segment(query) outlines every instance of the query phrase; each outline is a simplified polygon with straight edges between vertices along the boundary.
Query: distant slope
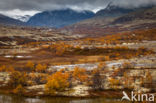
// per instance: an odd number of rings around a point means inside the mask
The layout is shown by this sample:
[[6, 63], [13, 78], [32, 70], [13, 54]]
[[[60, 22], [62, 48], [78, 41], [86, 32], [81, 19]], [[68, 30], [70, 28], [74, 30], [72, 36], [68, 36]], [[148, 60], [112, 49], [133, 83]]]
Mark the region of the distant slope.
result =
[[57, 28], [65, 26], [76, 23], [82, 20], [89, 19], [87, 18], [92, 18], [95, 14], [93, 12], [89, 11], [80, 11], [82, 12], [75, 11], [71, 9], [62, 9], [62, 10], [46, 11], [39, 13], [31, 17], [27, 23], [28, 25], [35, 26], [42, 26], [53, 27], [57, 27]]
[[63, 28], [64, 29], [68, 31], [69, 31], [73, 30], [73, 34], [80, 34], [88, 36], [97, 36], [111, 34], [119, 32], [128, 31], [139, 29], [150, 28], [156, 27], [156, 6], [149, 6], [145, 7], [141, 7], [134, 10], [136, 11], [130, 12], [128, 13], [123, 15], [117, 16], [112, 16], [110, 15], [109, 17], [104, 15], [105, 16], [96, 16], [93, 18], [86, 20], [83, 21], [67, 27]]
[[113, 5], [111, 2], [110, 4], [108, 4], [106, 8], [101, 10], [97, 12], [95, 16], [98, 17], [98, 16], [105, 17], [117, 17], [131, 12], [135, 11], [135, 8], [125, 8]]
[[24, 25], [24, 23], [18, 20], [5, 16], [1, 14], [0, 15], [0, 24], [7, 25]]
[[156, 7], [152, 7], [154, 8], [147, 9], [139, 10], [135, 12], [133, 12], [118, 18], [113, 21], [112, 24], [119, 24], [131, 22], [136, 21], [145, 20], [141, 22], [155, 21], [156, 21]]
[[28, 15], [20, 16], [21, 15], [16, 15], [11, 18], [13, 18], [17, 20], [19, 20], [23, 22], [27, 22], [30, 18], [32, 16]]

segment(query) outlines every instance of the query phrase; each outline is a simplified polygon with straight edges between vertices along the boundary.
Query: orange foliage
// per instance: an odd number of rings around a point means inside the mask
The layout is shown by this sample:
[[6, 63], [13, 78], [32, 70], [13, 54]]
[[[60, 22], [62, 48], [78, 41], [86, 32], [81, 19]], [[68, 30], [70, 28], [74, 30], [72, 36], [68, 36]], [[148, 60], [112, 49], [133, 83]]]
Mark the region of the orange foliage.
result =
[[26, 65], [26, 67], [31, 69], [32, 71], [34, 69], [34, 65], [36, 64], [32, 63], [34, 62], [28, 61]]
[[59, 56], [63, 55], [65, 51], [71, 47], [71, 46], [62, 42], [60, 43], [51, 45], [50, 48], [51, 50], [55, 52], [55, 54]]
[[25, 89], [21, 86], [23, 85], [18, 85], [13, 91], [13, 93], [20, 95], [22, 95], [25, 91]]
[[6, 67], [5, 65], [1, 65], [3, 66], [0, 66], [0, 72], [14, 72], [15, 71], [13, 67], [12, 66]]
[[81, 82], [85, 82], [87, 79], [88, 78], [86, 70], [82, 68], [75, 67], [75, 68], [72, 75], [73, 75], [73, 76], [75, 80], [79, 80]]
[[27, 85], [27, 74], [22, 72], [22, 73], [18, 71], [15, 71], [11, 73], [10, 76], [10, 81], [9, 82], [10, 86], [16, 87], [16, 86], [20, 85], [24, 86]]
[[48, 81], [45, 87], [48, 93], [52, 94], [56, 91], [63, 91], [67, 88], [69, 87], [69, 81], [68, 83], [69, 74], [67, 73], [57, 72], [52, 75], [48, 77], [47, 81]]
[[43, 64], [45, 65], [39, 64], [37, 65], [35, 70], [38, 72], [45, 72], [46, 68], [47, 70], [47, 65]]

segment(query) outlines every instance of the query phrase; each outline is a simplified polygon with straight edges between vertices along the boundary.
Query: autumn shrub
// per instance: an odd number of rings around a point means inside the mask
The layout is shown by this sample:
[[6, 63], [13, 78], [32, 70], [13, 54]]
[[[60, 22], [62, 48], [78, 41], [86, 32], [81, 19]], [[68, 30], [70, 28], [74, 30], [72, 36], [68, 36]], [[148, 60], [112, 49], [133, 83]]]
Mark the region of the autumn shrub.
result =
[[1, 65], [3, 66], [0, 66], [0, 72], [4, 72], [6, 70], [6, 66], [5, 65]]
[[126, 69], [133, 69], [134, 67], [134, 65], [133, 64], [129, 62], [126, 62], [122, 64], [123, 68]]
[[0, 67], [0, 72], [11, 72], [15, 71], [13, 67], [11, 66], [5, 67], [7, 66], [3, 65], [1, 66]]
[[19, 85], [26, 86], [27, 84], [27, 74], [23, 72], [22, 73], [18, 71], [15, 71], [10, 74], [10, 78], [9, 85], [15, 88], [16, 87]]
[[30, 73], [29, 76], [29, 78], [33, 83], [38, 84], [45, 84], [47, 81], [48, 74], [42, 73]]
[[18, 85], [13, 91], [14, 94], [16, 94], [20, 95], [24, 94], [25, 90], [22, 85]]
[[102, 81], [103, 79], [100, 72], [101, 72], [101, 69], [97, 69], [99, 68], [95, 69], [91, 72], [91, 76], [90, 85], [94, 90], [98, 90], [102, 89]]
[[86, 82], [88, 78], [87, 73], [87, 71], [85, 69], [77, 67], [75, 67], [72, 75], [74, 79], [79, 81], [81, 83]]
[[48, 77], [47, 82], [45, 87], [47, 92], [47, 93], [52, 94], [53, 94], [57, 91], [63, 91], [67, 88], [69, 87], [69, 83], [68, 78], [69, 78], [69, 74], [60, 72], [57, 72]]
[[69, 49], [71, 48], [71, 46], [62, 42], [60, 43], [54, 44], [49, 47], [51, 51], [55, 53], [56, 55], [61, 56]]
[[37, 72], [45, 72], [47, 68], [47, 65], [45, 64], [37, 64], [35, 70]]
[[26, 65], [26, 68], [31, 69], [29, 70], [34, 71], [34, 68], [35, 64], [33, 62], [29, 61], [28, 61]]
[[117, 79], [111, 78], [109, 80], [110, 85], [113, 89], [117, 89], [116, 88], [120, 83], [121, 82]]

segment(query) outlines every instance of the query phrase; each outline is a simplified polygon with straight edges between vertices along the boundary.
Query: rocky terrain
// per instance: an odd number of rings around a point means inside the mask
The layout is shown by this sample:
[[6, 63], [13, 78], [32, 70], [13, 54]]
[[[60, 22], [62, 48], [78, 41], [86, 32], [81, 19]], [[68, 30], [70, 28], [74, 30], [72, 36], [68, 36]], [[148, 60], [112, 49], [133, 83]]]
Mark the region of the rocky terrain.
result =
[[[43, 76], [42, 78], [48, 77], [47, 75], [64, 70], [67, 72], [69, 71], [74, 72], [76, 67], [77, 68], [82, 68], [86, 70], [87, 72], [88, 78], [92, 78], [92, 75], [88, 75], [88, 73], [90, 73], [95, 70], [98, 70], [98, 68], [101, 68], [100, 73], [101, 78], [103, 78], [99, 85], [102, 90], [121, 90], [127, 88], [128, 88], [135, 91], [136, 92], [155, 92], [156, 90], [155, 86], [156, 70], [155, 71], [156, 65], [156, 57], [155, 53], [156, 51], [155, 46], [156, 48], [156, 41], [144, 40], [140, 42], [135, 42], [131, 41], [131, 43], [123, 42], [124, 43], [114, 44], [101, 44], [95, 43], [94, 45], [94, 41], [92, 44], [88, 43], [84, 45], [80, 40], [74, 42], [70, 41], [66, 41], [68, 45], [68, 43], [73, 44], [76, 48], [76, 44], [80, 46], [82, 47], [80, 48], [96, 48], [94, 47], [101, 48], [123, 47], [127, 47], [131, 49], [136, 49], [136, 50], [142, 47], [143, 47], [148, 50], [153, 50], [153, 53], [148, 55], [140, 55], [136, 57], [132, 57], [127, 59], [125, 58], [121, 59], [117, 59], [117, 58], [113, 60], [109, 59], [100, 59], [101, 57], [106, 58], [106, 56], [90, 56], [90, 57], [86, 55], [82, 58], [82, 56], [80, 56], [81, 60], [80, 58], [81, 63], [71, 62], [68, 64], [67, 62], [63, 64], [60, 63], [62, 59], [71, 60], [65, 56], [59, 57], [55, 56], [53, 63], [48, 64], [48, 65], [45, 72], [43, 72], [35, 71], [34, 74], [26, 70], [28, 76], [36, 75], [38, 77]], [[86, 85], [86, 82], [82, 82], [79, 84], [80, 81], [76, 80], [71, 82], [72, 87], [68, 88], [67, 88], [62, 92], [56, 92], [55, 95], [68, 96], [80, 97], [98, 95], [96, 94], [97, 93], [93, 94], [89, 92], [94, 89], [93, 88], [92, 86]], [[26, 60], [33, 60], [37, 62], [37, 57], [37, 53], [32, 55], [32, 52], [40, 50], [39, 46], [36, 50], [31, 44], [32, 51], [28, 50], [29, 52], [30, 53], [26, 52], [23, 54], [25, 55], [17, 54], [20, 53], [18, 48], [17, 51], [18, 51], [16, 55], [12, 55], [11, 52], [7, 52], [5, 56], [2, 58], [6, 58], [4, 62], [6, 63], [11, 60], [16, 60], [16, 64], [17, 63], [24, 65], [25, 65]], [[31, 80], [33, 81], [28, 81], [34, 83], [28, 85], [24, 87], [25, 89], [25, 95], [32, 95], [35, 91], [35, 95], [45, 95], [46, 87], [45, 81], [43, 81], [39, 83], [38, 84], [36, 80]], [[1, 83], [0, 87], [3, 88], [9, 84], [11, 77], [10, 73], [4, 71], [0, 73], [0, 83]], [[51, 53], [48, 57], [44, 56], [49, 52], [45, 51], [47, 53], [43, 54], [41, 54], [40, 55], [40, 62], [47, 63], [46, 58], [50, 62], [52, 60], [48, 58], [53, 58], [54, 56], [55, 55], [51, 56]], [[46, 43], [48, 44], [46, 44], [42, 43], [40, 44], [41, 48], [47, 48], [45, 47], [52, 44]], [[16, 70], [20, 70], [18, 66], [15, 67]], [[74, 53], [72, 59], [72, 60], [74, 60]], [[78, 55], [76, 58], [79, 59]], [[43, 60], [42, 56], [43, 55], [44, 59]], [[1, 62], [1, 64], [5, 64], [3, 63]], [[4, 54], [3, 52], [0, 53]], [[85, 42], [87, 41], [82, 41]], [[62, 46], [64, 45], [63, 43]], [[20, 45], [23, 46], [25, 45]], [[22, 51], [24, 50], [23, 48]]]
[[[154, 28], [156, 24], [155, 15], [155, 6], [150, 6], [139, 8], [131, 9], [127, 9], [116, 7], [111, 6], [113, 7], [108, 6], [108, 8], [105, 8], [105, 9], [98, 12], [97, 11], [97, 15], [95, 15], [95, 17], [88, 19], [72, 25], [71, 26], [67, 26], [62, 29], [73, 31], [73, 33], [84, 35], [93, 36], [105, 35], [117, 33], [127, 31], [131, 31], [141, 29]], [[108, 9], [109, 7], [110, 9], [110, 10]], [[115, 15], [110, 15], [113, 14]]]
[[[111, 6], [109, 5], [106, 9], [102, 10], [95, 15], [91, 12], [87, 11], [83, 12], [76, 12], [69, 9], [61, 11], [49, 11], [37, 14], [28, 21], [32, 25], [45, 26], [43, 27], [33, 27], [9, 25], [0, 25], [0, 93], [5, 94], [12, 94], [26, 96], [56, 96], [79, 97], [106, 97], [115, 98], [122, 95], [122, 91], [126, 89], [126, 92], [133, 91], [137, 93], [156, 93], [156, 53], [156, 33], [155, 6], [145, 7], [137, 9], [127, 9]], [[47, 22], [47, 24], [38, 23], [39, 19], [38, 15], [41, 15], [42, 19], [48, 18], [53, 20]], [[80, 21], [80, 20], [84, 20], [78, 23], [59, 29], [45, 27], [46, 25], [60, 27]], [[59, 12], [60, 12], [70, 18], [64, 18], [62, 23]], [[58, 22], [56, 24], [52, 24], [57, 17]], [[111, 97], [109, 96], [109, 92], [114, 95]], [[111, 16], [111, 12], [117, 13]], [[55, 13], [56, 17], [51, 18]], [[37, 18], [37, 23], [33, 20]], [[70, 20], [74, 18], [75, 22]], [[87, 18], [91, 18], [85, 21]], [[93, 18], [89, 17], [96, 16]]]

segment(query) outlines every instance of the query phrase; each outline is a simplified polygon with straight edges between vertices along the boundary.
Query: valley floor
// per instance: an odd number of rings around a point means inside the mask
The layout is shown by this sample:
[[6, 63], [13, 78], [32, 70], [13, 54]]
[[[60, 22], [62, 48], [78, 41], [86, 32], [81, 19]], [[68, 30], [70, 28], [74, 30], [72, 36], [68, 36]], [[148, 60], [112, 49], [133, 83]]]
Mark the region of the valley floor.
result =
[[118, 98], [122, 97], [122, 92], [123, 90], [128, 92], [133, 91], [137, 93], [156, 93], [156, 40], [114, 40], [113, 43], [102, 38], [102, 41], [98, 41], [101, 39], [90, 38], [88, 39], [84, 38], [86, 39], [82, 39], [67, 41], [57, 41], [49, 42], [51, 41], [29, 42], [24, 44], [14, 45], [1, 46], [0, 53], [0, 92], [4, 94], [10, 94], [29, 96], [56, 96], [79, 97], [95, 97]]

